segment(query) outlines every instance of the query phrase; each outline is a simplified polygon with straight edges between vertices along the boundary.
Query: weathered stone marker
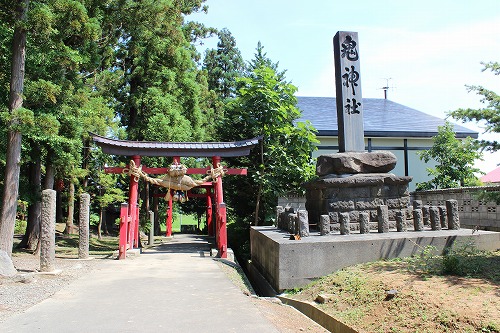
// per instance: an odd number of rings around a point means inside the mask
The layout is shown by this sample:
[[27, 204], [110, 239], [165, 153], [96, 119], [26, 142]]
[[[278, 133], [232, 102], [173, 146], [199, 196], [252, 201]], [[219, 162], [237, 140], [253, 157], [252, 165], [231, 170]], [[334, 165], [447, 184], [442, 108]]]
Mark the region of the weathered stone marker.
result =
[[447, 213], [448, 217], [448, 228], [452, 230], [456, 230], [460, 229], [460, 225], [458, 207], [458, 201], [453, 199], [449, 199], [451, 200], [446, 200]]
[[365, 234], [370, 232], [369, 219], [369, 213], [367, 212], [360, 212], [359, 217], [359, 224], [360, 232], [361, 234]]
[[414, 200], [413, 203], [413, 209], [422, 209], [423, 205], [422, 201], [420, 200]]
[[320, 234], [321, 236], [328, 235], [330, 232], [330, 219], [329, 215], [321, 215], [320, 218], [319, 224]]
[[299, 233], [301, 237], [308, 237], [309, 235], [309, 227], [308, 214], [307, 210], [298, 210], [297, 215], [298, 224], [299, 228]]
[[334, 48], [337, 116], [338, 128], [339, 152], [363, 152], [365, 149], [364, 136], [363, 111], [363, 103], [361, 89], [361, 85], [358, 36], [357, 32], [352, 32], [338, 31], [333, 40]]
[[148, 245], [153, 245], [154, 243], [154, 212], [150, 210], [149, 212], [150, 226], [148, 241]]
[[447, 213], [447, 211], [446, 206], [440, 206], [438, 207], [439, 211], [440, 217], [441, 228], [448, 228]]
[[338, 213], [349, 213], [351, 223], [360, 223], [360, 212], [368, 212], [372, 218], [375, 222], [376, 211], [379, 205], [386, 205], [387, 215], [387, 221], [379, 228], [380, 232], [388, 232], [389, 225], [388, 218], [394, 219], [397, 210], [407, 210], [410, 199], [408, 189], [408, 184], [412, 178], [407, 176], [398, 176], [389, 173], [396, 166], [397, 158], [393, 153], [387, 151], [365, 152], [363, 113], [363, 102], [361, 88], [358, 33], [353, 32], [338, 31], [333, 40], [334, 48], [336, 92], [336, 107], [338, 131], [339, 153], [318, 156], [316, 167], [316, 174], [320, 177], [305, 184], [306, 192], [306, 208], [309, 212], [309, 218], [312, 223], [319, 223], [320, 216], [329, 214], [334, 225], [340, 219]]
[[87, 193], [83, 193], [80, 198], [79, 228], [79, 244], [78, 259], [85, 259], [89, 258], [89, 225], [90, 199], [90, 195]]
[[388, 206], [386, 205], [381, 205], [377, 207], [378, 225], [378, 232], [381, 233], [388, 233], [389, 231], [389, 225]]
[[56, 191], [49, 189], [42, 190], [41, 227], [40, 252], [40, 272], [53, 272], [55, 269], [55, 236], [56, 214]]
[[294, 213], [288, 213], [288, 228], [287, 228], [290, 234], [294, 234], [292, 235], [298, 234], [297, 223], [297, 215]]
[[405, 232], [407, 231], [406, 220], [406, 216], [404, 212], [402, 211], [397, 211], [395, 215], [396, 225], [396, 227], [398, 232]]
[[276, 206], [276, 226], [281, 229], [283, 229], [282, 216], [282, 214], [285, 210], [286, 209], [282, 206]]
[[437, 230], [441, 230], [441, 224], [440, 219], [439, 208], [435, 206], [431, 206], [429, 209], [430, 221], [431, 225], [431, 229], [435, 231]]
[[424, 225], [430, 225], [430, 214], [429, 209], [431, 208], [427, 205], [423, 205], [425, 206], [422, 206], [422, 210], [423, 222]]
[[339, 214], [340, 230], [340, 234], [343, 235], [349, 235], [350, 233], [350, 220], [349, 213], [345, 212], [343, 212]]
[[424, 227], [423, 216], [423, 210], [421, 209], [414, 209], [413, 211], [414, 229], [416, 231], [423, 231]]
[[9, 277], [15, 276], [17, 274], [17, 270], [15, 268], [11, 259], [5, 250], [0, 250], [0, 277], [4, 276]]

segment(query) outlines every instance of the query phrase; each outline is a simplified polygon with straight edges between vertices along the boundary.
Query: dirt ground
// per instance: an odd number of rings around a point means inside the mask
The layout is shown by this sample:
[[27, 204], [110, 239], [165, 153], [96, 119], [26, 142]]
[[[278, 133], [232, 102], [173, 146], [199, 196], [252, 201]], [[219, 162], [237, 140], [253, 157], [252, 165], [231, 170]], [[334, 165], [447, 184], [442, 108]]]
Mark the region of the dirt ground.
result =
[[231, 281], [242, 290], [242, 292], [252, 298], [253, 302], [264, 316], [275, 325], [280, 332], [285, 333], [303, 332], [316, 333], [324, 333], [329, 331], [324, 328], [291, 306], [282, 304], [280, 300], [275, 298], [256, 297], [249, 282], [246, 278], [241, 268], [226, 261], [219, 261], [219, 265]]
[[[404, 268], [404, 264], [395, 262], [354, 266], [318, 281], [292, 297], [300, 300], [314, 302], [320, 294], [326, 301], [322, 304], [315, 302], [318, 307], [360, 332], [500, 332], [500, 287], [497, 280], [451, 276], [425, 276], [411, 272]], [[500, 269], [499, 261], [495, 260], [493, 269]]]

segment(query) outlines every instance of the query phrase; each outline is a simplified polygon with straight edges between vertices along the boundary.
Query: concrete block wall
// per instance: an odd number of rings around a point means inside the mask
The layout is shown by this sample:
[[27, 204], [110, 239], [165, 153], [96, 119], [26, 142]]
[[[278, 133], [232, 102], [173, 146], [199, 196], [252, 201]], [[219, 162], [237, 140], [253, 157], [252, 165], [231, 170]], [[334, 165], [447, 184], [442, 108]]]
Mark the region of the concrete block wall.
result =
[[457, 200], [461, 227], [468, 228], [476, 228], [484, 230], [496, 231], [500, 231], [500, 206], [493, 202], [487, 202], [476, 198], [481, 191], [500, 192], [500, 185], [496, 186], [474, 187], [469, 187], [450, 189], [446, 189], [422, 191], [417, 191], [412, 193], [412, 200], [421, 200], [423, 205], [436, 206], [440, 206], [444, 205], [446, 200], [451, 199]]
[[278, 198], [278, 206], [287, 207], [285, 206], [292, 207], [293, 207], [295, 211], [299, 210], [300, 209], [305, 209], [305, 206], [306, 200], [305, 196], [292, 194], [286, 195], [288, 196]]

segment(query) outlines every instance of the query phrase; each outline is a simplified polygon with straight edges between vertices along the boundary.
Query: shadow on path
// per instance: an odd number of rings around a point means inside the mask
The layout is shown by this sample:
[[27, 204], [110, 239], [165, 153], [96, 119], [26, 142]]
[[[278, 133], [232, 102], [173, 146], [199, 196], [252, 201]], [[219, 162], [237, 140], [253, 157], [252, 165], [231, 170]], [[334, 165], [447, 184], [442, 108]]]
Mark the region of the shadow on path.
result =
[[214, 240], [213, 237], [205, 236], [201, 235], [183, 234], [177, 234], [172, 238], [161, 244], [148, 248], [147, 251], [143, 252], [144, 255], [152, 254], [165, 253], [196, 253], [201, 255], [199, 256], [204, 256], [205, 252], [209, 252], [212, 246]]

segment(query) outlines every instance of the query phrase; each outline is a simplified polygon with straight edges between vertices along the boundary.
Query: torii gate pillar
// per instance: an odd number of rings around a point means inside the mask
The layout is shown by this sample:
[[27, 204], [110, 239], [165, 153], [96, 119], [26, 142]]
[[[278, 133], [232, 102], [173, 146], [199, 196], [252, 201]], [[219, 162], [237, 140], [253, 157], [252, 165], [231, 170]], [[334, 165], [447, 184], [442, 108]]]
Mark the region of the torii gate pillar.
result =
[[[138, 215], [139, 217], [138, 198], [138, 180], [134, 175], [130, 176], [129, 199], [128, 205], [130, 220], [129, 230], [129, 234], [128, 241], [129, 239], [130, 248], [138, 248], [139, 234], [139, 222]], [[134, 161], [135, 165], [140, 166], [141, 162], [141, 156], [135, 155], [131, 158]]]
[[207, 205], [206, 212], [206, 223], [209, 237], [210, 236], [214, 236], [213, 216], [212, 213], [212, 195], [211, 188], [207, 188], [206, 191], [206, 207]]
[[[170, 198], [168, 201], [167, 215], [166, 222], [166, 237], [171, 237], [172, 235], [173, 212], [173, 209], [172, 190], [168, 189], [170, 192]], [[180, 157], [178, 156], [174, 156], [173, 159], [173, 163], [175, 164], [179, 164], [180, 162]]]
[[[215, 189], [216, 213], [216, 240], [219, 256], [222, 258], [227, 258], [227, 241], [226, 218], [226, 206], [223, 199], [223, 195], [222, 178], [218, 177], [214, 185]], [[212, 159], [213, 167], [215, 168], [219, 166], [221, 161], [221, 156], [213, 156]]]

